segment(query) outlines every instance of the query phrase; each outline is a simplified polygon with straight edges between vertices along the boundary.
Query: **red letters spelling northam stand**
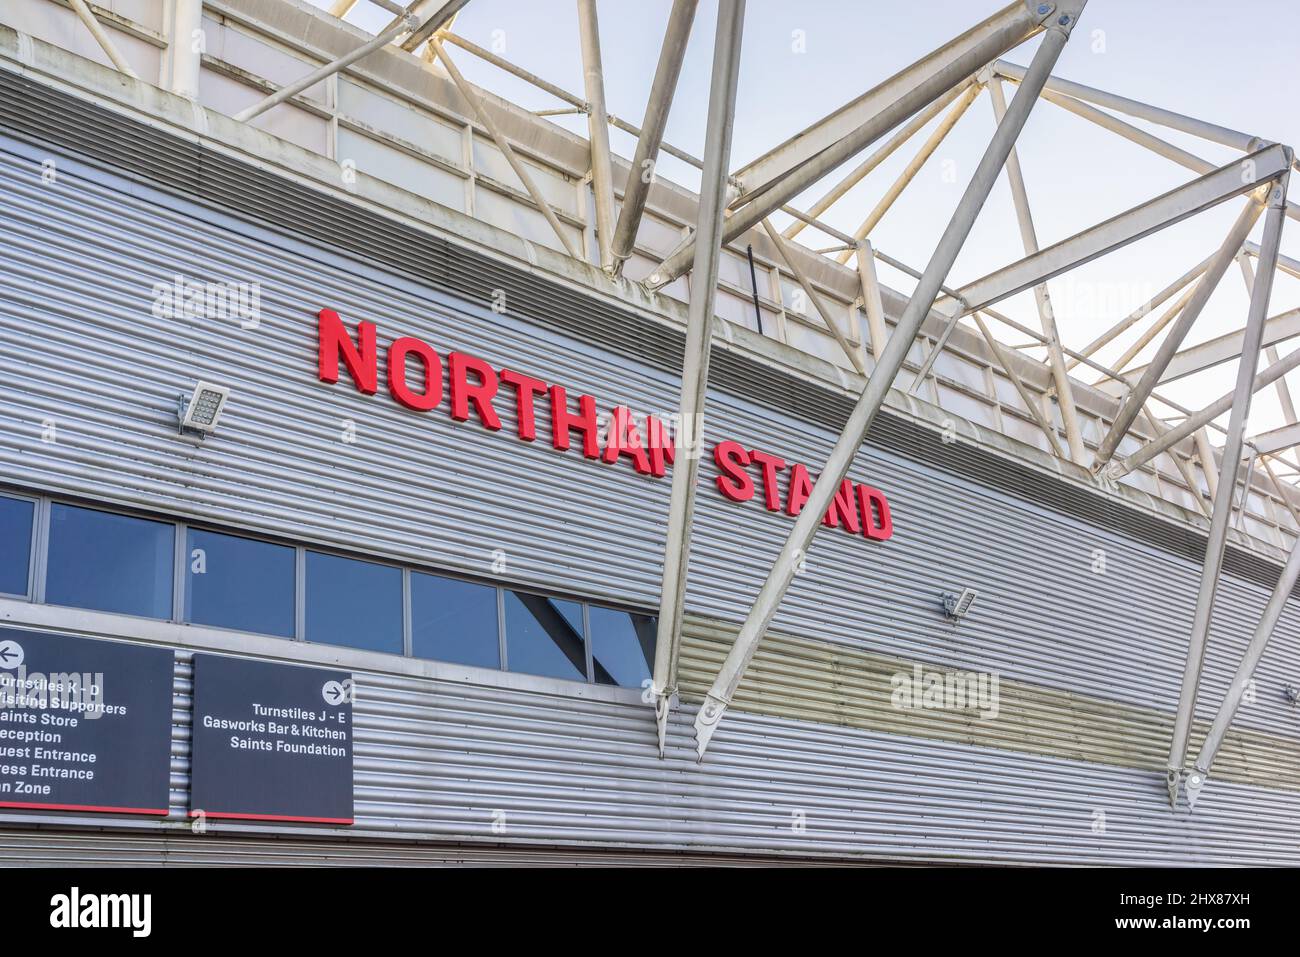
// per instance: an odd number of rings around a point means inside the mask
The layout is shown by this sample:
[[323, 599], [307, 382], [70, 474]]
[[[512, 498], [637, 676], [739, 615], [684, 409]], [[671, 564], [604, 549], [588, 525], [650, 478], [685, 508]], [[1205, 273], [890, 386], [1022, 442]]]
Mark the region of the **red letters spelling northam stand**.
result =
[[[569, 451], [576, 433], [583, 456], [613, 464], [625, 456], [637, 473], [662, 478], [675, 458], [675, 445], [666, 426], [653, 415], [645, 415], [645, 440], [628, 407], [614, 407], [607, 428], [601, 429], [595, 399], [589, 395], [577, 396], [575, 411], [566, 389], [508, 368], [496, 369], [482, 359], [457, 351], [446, 355], [446, 392], [451, 418], [464, 422], [472, 416], [486, 429], [499, 432], [503, 426], [494, 404], [503, 388], [511, 394], [518, 438], [530, 442], [537, 438], [537, 401], [545, 397], [549, 413], [551, 443], [556, 450]], [[765, 508], [796, 517], [811, 494], [814, 482], [806, 467], [727, 439], [714, 445], [713, 457], [719, 471], [715, 481], [720, 493], [733, 502], [749, 501], [761, 482]], [[373, 396], [378, 390], [377, 325], [359, 321], [355, 342], [335, 310], [323, 309], [319, 313], [318, 374], [321, 382], [338, 383], [340, 358], [359, 392]], [[401, 337], [389, 344], [385, 365], [388, 391], [396, 402], [413, 411], [428, 412], [442, 404], [444, 397], [443, 357], [419, 338]], [[881, 490], [844, 478], [823, 519], [823, 525], [880, 541], [893, 535], [888, 501]], [[779, 474], [789, 469], [784, 501], [781, 495]], [[419, 371], [415, 383], [409, 368], [411, 358]]]

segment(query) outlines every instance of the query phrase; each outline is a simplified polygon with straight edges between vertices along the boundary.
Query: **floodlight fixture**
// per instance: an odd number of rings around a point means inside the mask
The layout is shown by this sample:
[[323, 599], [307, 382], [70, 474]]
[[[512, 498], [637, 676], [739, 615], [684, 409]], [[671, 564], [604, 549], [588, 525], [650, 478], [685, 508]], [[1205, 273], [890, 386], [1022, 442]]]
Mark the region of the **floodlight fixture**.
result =
[[945, 614], [951, 619], [958, 621], [965, 617], [978, 596], [978, 592], [971, 588], [963, 588], [960, 593], [944, 592], [942, 596], [943, 606]]
[[178, 410], [179, 430], [182, 435], [193, 435], [202, 438], [216, 430], [229, 395], [229, 388], [200, 380], [189, 395], [182, 393], [179, 399]]

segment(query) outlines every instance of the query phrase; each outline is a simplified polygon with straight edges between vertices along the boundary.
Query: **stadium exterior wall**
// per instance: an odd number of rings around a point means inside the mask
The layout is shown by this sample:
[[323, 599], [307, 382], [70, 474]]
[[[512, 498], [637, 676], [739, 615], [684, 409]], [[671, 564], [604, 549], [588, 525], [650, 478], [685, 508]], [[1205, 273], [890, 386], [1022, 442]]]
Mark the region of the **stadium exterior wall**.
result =
[[[0, 623], [177, 648], [170, 815], [163, 821], [19, 811], [0, 814], [7, 860], [80, 859], [96, 861], [770, 860], [1212, 864], [1295, 863], [1300, 859], [1300, 719], [1280, 690], [1297, 671], [1300, 616], [1289, 606], [1214, 778], [1193, 814], [1166, 806], [1159, 754], [1173, 716], [1204, 538], [1193, 524], [1120, 495], [1082, 489], [1014, 457], [982, 432], [916, 400], [887, 413], [850, 475], [888, 494], [895, 533], [886, 542], [824, 529], [706, 762], [697, 765], [689, 725], [704, 685], [789, 527], [789, 516], [715, 494], [716, 464], [703, 462], [691, 571], [681, 708], [672, 718], [666, 759], [656, 756], [653, 714], [639, 692], [0, 598]], [[0, 483], [11, 492], [115, 508], [650, 612], [656, 609], [668, 481], [519, 438], [507, 403], [501, 431], [403, 408], [385, 394], [360, 394], [345, 371], [332, 386], [317, 378], [317, 312], [377, 323], [380, 346], [407, 335], [594, 396], [602, 407], [666, 414], [676, 407], [677, 319], [614, 306], [442, 241], [423, 247], [412, 228], [117, 119], [113, 137], [62, 143], [10, 103], [0, 138], [0, 326], [10, 369], [0, 387]], [[356, 673], [356, 823], [351, 828], [221, 822], [199, 838], [187, 822], [191, 655], [200, 650], [347, 667]], [[710, 394], [706, 446], [723, 437], [814, 466], [829, 450], [848, 390], [814, 382], [778, 364], [727, 348]], [[1238, 535], [1229, 556], [1197, 714], [1204, 720], [1224, 689], [1277, 573], [1277, 554]], [[898, 710], [890, 700], [889, 675], [913, 667], [998, 674], [1004, 694], [1000, 717]], [[260, 285], [260, 323], [159, 318], [154, 286], [177, 276]], [[218, 434], [201, 445], [176, 436], [176, 398], [200, 378], [228, 384], [233, 394]], [[954, 626], [939, 611], [940, 593], [967, 585], [981, 593], [972, 615]], [[381, 235], [392, 255], [369, 255], [358, 240]], [[122, 142], [146, 145], [133, 169], [122, 161]], [[58, 441], [42, 441], [46, 422], [57, 422]]]

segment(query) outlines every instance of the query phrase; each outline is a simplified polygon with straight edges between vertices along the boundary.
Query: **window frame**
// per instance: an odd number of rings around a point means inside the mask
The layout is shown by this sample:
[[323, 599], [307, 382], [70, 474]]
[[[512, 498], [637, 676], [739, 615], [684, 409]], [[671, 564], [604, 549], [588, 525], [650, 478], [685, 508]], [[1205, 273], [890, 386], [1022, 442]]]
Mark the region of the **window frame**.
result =
[[0, 497], [27, 502], [32, 505], [32, 512], [27, 565], [26, 590], [23, 594], [0, 591], [0, 597], [21, 600], [33, 600], [38, 584], [37, 570], [40, 559], [40, 529], [42, 525], [42, 497], [18, 493], [12, 493], [6, 490], [0, 490]]
[[[594, 646], [591, 628], [591, 607], [653, 619], [655, 614], [613, 601], [545, 591], [530, 583], [519, 583], [446, 569], [406, 563], [379, 556], [352, 552], [320, 543], [305, 543], [204, 521], [192, 521], [110, 503], [67, 496], [16, 491], [0, 487], [0, 496], [32, 503], [33, 511], [26, 594], [0, 593], [0, 599], [21, 601], [75, 613], [88, 613], [235, 635], [246, 635], [258, 640], [307, 644], [326, 649], [345, 649], [352, 653], [435, 663], [445, 667], [578, 688], [617, 689], [636, 693], [642, 689], [600, 684], [594, 680]], [[173, 535], [172, 587], [169, 617], [165, 618], [50, 603], [47, 598], [52, 513], [55, 504], [166, 525]], [[245, 631], [214, 624], [189, 622], [185, 620], [186, 578], [189, 532], [205, 532], [294, 549], [294, 627], [292, 636]], [[398, 569], [400, 573], [402, 650], [395, 652], [306, 641], [307, 595], [307, 557], [309, 552]], [[459, 664], [451, 661], [415, 656], [413, 646], [412, 577], [415, 573], [494, 588], [499, 662], [497, 667]], [[505, 604], [507, 591], [523, 592], [553, 601], [576, 603], [580, 608], [586, 672], [583, 678], [556, 678], [515, 671], [510, 668]]]
[[[295, 629], [294, 641], [319, 646], [349, 648], [353, 650], [396, 657], [409, 658], [410, 640], [409, 567], [398, 562], [372, 556], [362, 556], [327, 547], [299, 545], [298, 549], [301, 555], [297, 568], [301, 583], [299, 591], [303, 602], [300, 615], [295, 616], [301, 627]], [[324, 556], [392, 568], [399, 572], [399, 592], [401, 596], [400, 629], [403, 650], [399, 653], [310, 640], [306, 635], [307, 560], [308, 554], [313, 552]]]
[[[287, 641], [302, 641], [299, 609], [300, 579], [304, 566], [300, 560], [301, 546], [272, 538], [262, 537], [255, 534], [177, 520], [177, 547], [175, 576], [178, 583], [174, 596], [172, 622], [183, 626], [207, 628], [235, 634], [245, 634]], [[289, 636], [258, 631], [248, 631], [210, 623], [193, 622], [186, 620], [186, 583], [188, 579], [189, 557], [188, 537], [191, 531], [242, 539], [258, 543], [292, 549], [294, 554], [293, 611], [293, 632]]]
[[[506, 651], [504, 617], [504, 586], [499, 582], [476, 579], [468, 576], [433, 570], [423, 567], [404, 566], [404, 618], [406, 630], [407, 644], [404, 656], [419, 661], [435, 661], [450, 665], [496, 672], [508, 672], [505, 662]], [[496, 619], [498, 666], [494, 667], [464, 664], [443, 659], [414, 655], [414, 603], [411, 582], [416, 574], [490, 588], [494, 591], [494, 606]]]
[[[50, 607], [117, 615], [135, 620], [184, 624], [175, 617], [176, 596], [179, 584], [175, 568], [181, 523], [176, 519], [163, 517], [109, 504], [55, 496], [42, 496], [41, 521], [41, 566], [39, 582], [39, 603]], [[120, 517], [169, 526], [173, 539], [173, 557], [171, 573], [171, 593], [169, 605], [169, 617], [146, 616], [82, 606], [50, 602], [47, 595], [50, 553], [49, 549], [52, 536], [52, 513], [55, 505], [120, 516]]]
[[498, 622], [503, 644], [503, 655], [508, 644], [508, 632], [505, 616], [506, 592], [521, 593], [544, 599], [553, 602], [566, 602], [577, 604], [581, 610], [582, 637], [584, 648], [585, 674], [584, 679], [580, 682], [575, 679], [536, 674], [531, 672], [512, 670], [504, 658], [501, 670], [511, 673], [587, 685], [595, 685], [592, 675], [592, 655], [588, 612], [589, 602], [585, 599], [561, 596], [547, 593], [528, 586], [515, 587], [508, 584], [498, 584]]

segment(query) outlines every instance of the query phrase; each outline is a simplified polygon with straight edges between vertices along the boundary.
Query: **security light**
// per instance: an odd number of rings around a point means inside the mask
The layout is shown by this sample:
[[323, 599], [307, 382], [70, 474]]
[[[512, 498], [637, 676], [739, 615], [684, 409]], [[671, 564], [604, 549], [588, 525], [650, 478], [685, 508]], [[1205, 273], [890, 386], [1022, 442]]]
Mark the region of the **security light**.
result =
[[978, 592], [970, 588], [965, 588], [959, 593], [947, 592], [943, 593], [942, 597], [945, 614], [953, 620], [960, 620], [966, 615], [978, 596]]
[[201, 438], [215, 431], [229, 395], [229, 388], [200, 380], [190, 395], [181, 394], [178, 408], [179, 428], [181, 434], [196, 435]]
[[1285, 699], [1293, 706], [1300, 702], [1300, 690], [1289, 683], [1287, 683], [1284, 688], [1283, 694]]

